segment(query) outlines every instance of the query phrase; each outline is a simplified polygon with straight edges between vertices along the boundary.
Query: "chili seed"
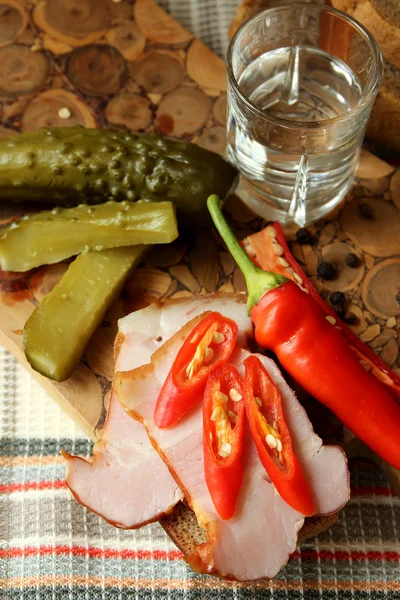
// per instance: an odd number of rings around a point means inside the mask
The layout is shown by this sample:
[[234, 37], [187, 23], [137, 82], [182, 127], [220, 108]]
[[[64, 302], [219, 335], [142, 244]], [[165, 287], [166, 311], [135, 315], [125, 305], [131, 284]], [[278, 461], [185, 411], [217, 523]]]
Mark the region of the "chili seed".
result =
[[254, 399], [256, 403], [260, 406], [262, 406], [262, 402], [261, 398], [260, 398], [257, 396], [255, 396]]
[[395, 298], [398, 305], [400, 306], [400, 291], [396, 294]]
[[281, 453], [283, 448], [282, 443], [280, 439], [276, 439], [276, 449], [277, 449], [279, 453]]
[[310, 243], [312, 238], [310, 232], [305, 228], [300, 228], [296, 233], [296, 241], [301, 245]]
[[228, 397], [223, 393], [221, 391], [217, 391], [214, 395], [215, 400], [220, 401], [224, 403], [225, 403], [228, 401]]
[[322, 279], [329, 280], [333, 279], [336, 275], [336, 271], [332, 263], [326, 261], [322, 261], [318, 266], [317, 271], [318, 276], [322, 278]]
[[215, 344], [220, 344], [224, 342], [225, 340], [225, 336], [220, 332], [216, 331], [213, 333], [212, 340]]
[[238, 402], [242, 400], [242, 396], [236, 389], [232, 388], [229, 392], [229, 395], [233, 402]]
[[348, 267], [352, 268], [356, 268], [358, 267], [360, 263], [360, 259], [359, 258], [356, 254], [352, 253], [350, 253], [346, 255], [345, 259], [345, 263]]
[[215, 422], [216, 421], [222, 420], [226, 417], [226, 413], [225, 412], [221, 407], [217, 406], [218, 407], [215, 407], [211, 415], [210, 420]]
[[300, 276], [296, 273], [293, 273], [294, 278], [296, 283], [300, 286], [302, 286], [303, 282], [303, 281]]
[[228, 415], [230, 418], [231, 419], [235, 422], [237, 417], [237, 414], [233, 411], [228, 411]]
[[330, 296], [330, 300], [332, 305], [343, 305], [345, 302], [345, 295], [341, 292], [332, 292]]
[[277, 440], [273, 435], [269, 434], [267, 436], [266, 434], [265, 440], [267, 444], [270, 449], [275, 449], [277, 446]]
[[224, 442], [219, 450], [218, 454], [222, 457], [226, 457], [230, 455], [232, 448], [231, 444]]
[[368, 204], [364, 203], [359, 205], [358, 210], [359, 213], [362, 218], [366, 220], [372, 220], [374, 216], [373, 212], [371, 208]]
[[256, 253], [248, 241], [246, 237], [243, 241], [244, 250], [249, 257], [253, 257], [253, 259], [256, 255]]
[[284, 251], [282, 246], [276, 242], [272, 241], [272, 247], [275, 254], [280, 257], [283, 255]]
[[289, 267], [289, 264], [284, 258], [280, 257], [278, 259], [278, 263], [284, 267]]
[[328, 322], [333, 325], [337, 324], [336, 323], [336, 319], [333, 316], [329, 315], [328, 315], [325, 317]]
[[204, 353], [204, 362], [206, 362], [206, 363], [211, 361], [214, 355], [214, 352], [212, 348], [208, 347], [206, 347]]

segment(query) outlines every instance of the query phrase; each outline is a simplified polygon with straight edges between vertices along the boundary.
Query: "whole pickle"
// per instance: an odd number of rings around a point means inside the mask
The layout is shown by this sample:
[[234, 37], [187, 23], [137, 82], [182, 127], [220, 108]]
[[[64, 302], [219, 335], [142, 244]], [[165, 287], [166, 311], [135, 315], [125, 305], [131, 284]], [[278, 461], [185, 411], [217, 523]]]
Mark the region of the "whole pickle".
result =
[[126, 201], [120, 202], [109, 201], [95, 206], [82, 205], [75, 207], [57, 207], [51, 210], [27, 215], [0, 231], [0, 266], [3, 270], [14, 271], [26, 271], [41, 265], [55, 263], [85, 251], [142, 244], [169, 243], [178, 236], [174, 205], [170, 202], [149, 202], [139, 201], [134, 203]]
[[177, 207], [178, 217], [183, 216], [186, 222], [204, 223], [209, 222], [205, 199], [212, 193], [224, 197], [235, 184], [237, 179], [237, 171], [219, 155], [190, 143], [171, 140], [157, 136], [137, 136], [125, 131], [87, 129], [79, 127], [43, 129], [0, 140], [0, 195], [2, 199], [47, 201], [56, 204], [96, 204], [106, 200], [136, 200], [140, 198], [154, 201], [169, 200]]
[[60, 281], [34, 311], [25, 324], [23, 342], [26, 357], [33, 369], [45, 376], [57, 381], [63, 381], [69, 377], [79, 362], [91, 337], [101, 322], [105, 313], [119, 295], [126, 280], [133, 269], [142, 259], [150, 246], [139, 245], [95, 251], [89, 251], [80, 255], [73, 261]]

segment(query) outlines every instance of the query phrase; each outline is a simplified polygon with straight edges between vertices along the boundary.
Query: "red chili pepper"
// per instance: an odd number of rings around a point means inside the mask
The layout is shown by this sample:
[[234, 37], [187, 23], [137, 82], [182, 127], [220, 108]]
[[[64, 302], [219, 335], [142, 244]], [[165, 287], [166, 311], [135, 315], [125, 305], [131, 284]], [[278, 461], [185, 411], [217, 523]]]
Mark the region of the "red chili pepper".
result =
[[216, 312], [211, 312], [194, 328], [181, 347], [158, 397], [154, 415], [155, 424], [160, 428], [164, 428], [174, 425], [181, 417], [187, 413], [202, 396], [205, 388], [207, 379], [211, 372], [223, 363], [227, 361], [234, 348], [238, 332], [238, 328], [235, 322]]
[[208, 488], [215, 507], [222, 519], [229, 520], [234, 514], [243, 478], [242, 459], [245, 409], [244, 405], [242, 381], [236, 368], [229, 364], [222, 365], [209, 376], [204, 394], [203, 407], [203, 442], [205, 477]]
[[306, 516], [311, 516], [314, 511], [314, 505], [309, 486], [303, 474], [301, 466], [293, 450], [291, 436], [284, 417], [281, 395], [258, 357], [250, 356], [244, 361], [245, 369], [245, 398], [246, 412], [250, 427], [258, 452], [261, 461], [275, 487], [283, 499], [296, 510]]
[[207, 202], [213, 220], [230, 251], [244, 274], [248, 290], [248, 308], [255, 327], [255, 338], [262, 347], [274, 351], [283, 366], [308, 392], [334, 412], [348, 428], [381, 457], [396, 468], [400, 468], [400, 406], [385, 386], [362, 367], [343, 334], [327, 321], [319, 303], [310, 295], [301, 290], [299, 286], [282, 275], [264, 271], [256, 267], [238, 243], [221, 213], [219, 197], [211, 195]]
[[[299, 284], [307, 290], [320, 306], [325, 315], [334, 318], [338, 327], [346, 338], [357, 358], [367, 364], [371, 373], [388, 388], [395, 397], [400, 401], [400, 378], [381, 359], [378, 355], [359, 339], [355, 333], [342, 321], [331, 307], [323, 300], [291, 253], [286, 242], [283, 230], [279, 223], [275, 223], [245, 239], [242, 246], [256, 265], [264, 270], [278, 272]], [[282, 258], [288, 263], [291, 270], [281, 264], [274, 250], [275, 241], [283, 251]]]

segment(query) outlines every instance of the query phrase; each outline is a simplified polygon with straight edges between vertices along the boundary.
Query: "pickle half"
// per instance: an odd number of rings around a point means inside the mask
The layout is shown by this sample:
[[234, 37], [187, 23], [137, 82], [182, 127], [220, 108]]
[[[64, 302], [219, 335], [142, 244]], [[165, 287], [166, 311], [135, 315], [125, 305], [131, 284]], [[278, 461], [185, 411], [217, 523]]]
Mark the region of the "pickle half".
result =
[[27, 215], [0, 231], [0, 266], [2, 270], [23, 272], [44, 264], [50, 264], [58, 262], [87, 250], [101, 250], [109, 248], [142, 244], [169, 243], [178, 236], [174, 205], [170, 202], [120, 202], [111, 201], [94, 206], [82, 205], [70, 208], [57, 207], [52, 210]]
[[23, 341], [26, 358], [34, 370], [49, 378], [60, 382], [66, 380], [72, 373], [79, 362], [91, 337], [101, 322], [107, 310], [118, 297], [127, 278], [133, 269], [142, 259], [150, 246], [136, 246], [116, 248], [99, 251], [89, 251], [79, 255], [71, 264], [59, 283], [54, 288], [42, 301], [29, 318], [24, 327]]

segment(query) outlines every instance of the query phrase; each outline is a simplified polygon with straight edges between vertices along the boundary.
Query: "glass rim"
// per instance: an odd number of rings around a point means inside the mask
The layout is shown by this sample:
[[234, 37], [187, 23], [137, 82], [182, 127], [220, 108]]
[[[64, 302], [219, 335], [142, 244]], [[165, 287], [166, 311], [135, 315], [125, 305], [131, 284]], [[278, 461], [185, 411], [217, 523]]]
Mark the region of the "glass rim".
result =
[[[327, 5], [308, 2], [296, 2], [266, 9], [242, 24], [236, 32], [230, 42], [227, 53], [227, 68], [228, 78], [235, 92], [244, 103], [259, 117], [281, 126], [303, 129], [314, 129], [333, 126], [338, 123], [342, 123], [353, 118], [364, 110], [379, 89], [383, 73], [383, 59], [379, 46], [373, 37], [364, 26], [355, 19], [343, 12]], [[241, 90], [239, 84], [233, 71], [232, 58], [234, 46], [245, 29], [250, 25], [263, 19], [266, 15], [301, 8], [307, 8], [320, 13], [324, 11], [335, 15], [345, 20], [366, 39], [370, 46], [375, 60], [375, 80], [360, 104], [342, 115], [316, 121], [299, 121], [287, 119], [266, 113], [248, 98]]]

